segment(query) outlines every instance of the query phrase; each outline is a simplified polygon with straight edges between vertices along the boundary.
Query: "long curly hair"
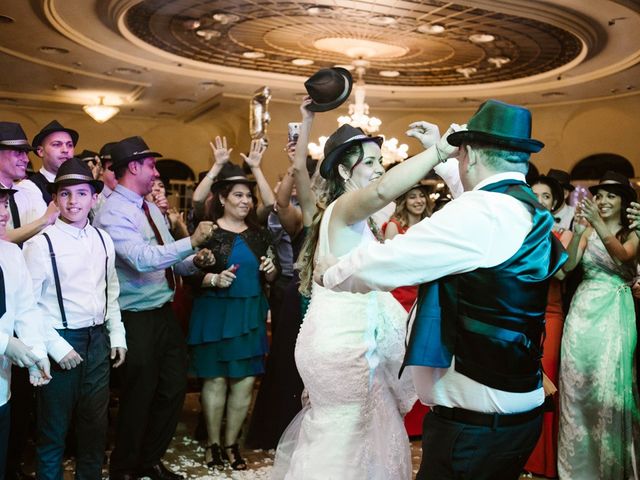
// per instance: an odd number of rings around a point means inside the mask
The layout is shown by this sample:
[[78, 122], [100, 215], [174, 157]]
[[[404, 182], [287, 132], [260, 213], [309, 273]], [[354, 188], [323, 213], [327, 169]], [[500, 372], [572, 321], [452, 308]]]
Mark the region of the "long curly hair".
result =
[[426, 205], [425, 209], [420, 216], [420, 220], [431, 216], [433, 209], [433, 204], [424, 186], [415, 186], [396, 199], [396, 207], [392, 217], [398, 221], [402, 228], [407, 228], [409, 225], [409, 213], [407, 209], [407, 200], [410, 192], [417, 189], [421, 190], [425, 197]]
[[344, 182], [338, 172], [339, 165], [345, 165], [353, 169], [362, 159], [364, 155], [364, 150], [361, 142], [352, 145], [345, 151], [334, 165], [328, 179], [321, 179], [318, 174], [314, 177], [317, 202], [317, 211], [301, 249], [296, 265], [300, 273], [300, 284], [299, 291], [308, 297], [311, 293], [316, 253], [319, 237], [320, 227], [326, 208], [345, 192]]

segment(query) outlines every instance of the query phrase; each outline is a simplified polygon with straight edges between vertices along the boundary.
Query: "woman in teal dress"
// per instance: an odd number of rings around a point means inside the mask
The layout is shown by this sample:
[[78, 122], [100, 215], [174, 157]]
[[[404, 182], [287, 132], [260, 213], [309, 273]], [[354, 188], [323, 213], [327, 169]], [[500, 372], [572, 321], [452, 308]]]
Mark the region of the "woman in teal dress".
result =
[[561, 479], [582, 480], [598, 479], [617, 480], [637, 479], [640, 456], [640, 418], [637, 387], [633, 367], [634, 354], [636, 346], [636, 332], [634, 306], [630, 286], [635, 275], [638, 237], [631, 232], [625, 210], [636, 197], [636, 193], [625, 176], [607, 171], [599, 184], [589, 188], [594, 200], [585, 199], [579, 207], [574, 224], [574, 236], [568, 247], [570, 258], [563, 268], [568, 271], [583, 263], [584, 277], [573, 298], [565, 323], [561, 349], [560, 382], [560, 425], [558, 453], [558, 472]]
[[[211, 188], [213, 195], [213, 219], [218, 227], [205, 247], [210, 249], [217, 259], [213, 268], [196, 276], [198, 288], [194, 300], [187, 341], [191, 352], [190, 372], [203, 380], [201, 400], [208, 436], [205, 460], [210, 468], [222, 468], [230, 461], [232, 469], [246, 470], [246, 463], [240, 453], [237, 440], [250, 404], [255, 377], [264, 372], [264, 357], [267, 350], [266, 324], [268, 303], [263, 290], [264, 282], [274, 282], [279, 269], [269, 233], [258, 225], [255, 210], [255, 201], [252, 189], [255, 183], [245, 177], [240, 167], [227, 163]], [[222, 420], [226, 403], [226, 420], [223, 444], [221, 436]]]

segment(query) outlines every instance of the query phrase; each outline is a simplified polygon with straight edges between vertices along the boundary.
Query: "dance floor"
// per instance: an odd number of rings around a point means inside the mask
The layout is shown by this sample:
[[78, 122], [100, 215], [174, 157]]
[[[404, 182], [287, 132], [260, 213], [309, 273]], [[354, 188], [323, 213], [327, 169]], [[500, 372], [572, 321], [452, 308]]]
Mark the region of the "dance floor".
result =
[[[215, 471], [208, 468], [203, 464], [204, 454], [203, 444], [193, 439], [199, 411], [198, 393], [189, 393], [187, 397], [180, 422], [174, 439], [165, 457], [165, 464], [174, 471], [183, 473], [188, 479], [211, 480], [231, 479], [240, 480], [250, 480], [269, 479], [271, 467], [273, 463], [274, 451], [254, 450], [244, 450], [249, 468], [247, 471], [234, 471], [229, 468], [225, 470]], [[416, 472], [420, 461], [420, 441], [415, 441], [411, 443], [414, 472]], [[73, 461], [68, 459], [65, 463], [64, 480], [73, 480]], [[25, 470], [29, 473], [33, 473], [33, 458], [30, 454]], [[522, 480], [539, 478], [521, 476]], [[105, 467], [103, 478], [107, 479], [107, 472]]]

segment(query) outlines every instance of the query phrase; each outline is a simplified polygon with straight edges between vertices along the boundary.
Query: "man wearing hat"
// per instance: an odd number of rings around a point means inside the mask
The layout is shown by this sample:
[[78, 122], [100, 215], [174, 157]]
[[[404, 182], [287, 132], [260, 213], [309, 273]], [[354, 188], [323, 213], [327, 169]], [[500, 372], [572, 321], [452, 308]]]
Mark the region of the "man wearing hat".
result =
[[531, 138], [531, 115], [527, 109], [494, 100], [484, 102], [468, 123], [467, 130], [450, 134], [446, 140], [457, 149], [459, 176], [465, 191], [439, 211], [415, 225], [406, 233], [382, 244], [374, 242], [357, 249], [323, 273], [324, 265], [317, 269], [315, 279], [326, 287], [344, 291], [390, 290], [399, 286], [421, 284], [404, 364], [411, 370], [420, 400], [434, 408], [424, 419], [423, 458], [417, 479], [488, 478], [517, 479], [540, 434], [544, 396], [540, 358], [549, 280], [566, 260], [566, 254], [551, 233], [554, 218], [538, 202], [525, 181], [530, 154], [540, 150], [544, 144]]
[[99, 179], [103, 182], [104, 186], [98, 197], [96, 204], [93, 209], [93, 214], [95, 215], [99, 209], [103, 206], [106, 200], [112, 193], [118, 183], [115, 177], [114, 171], [111, 168], [112, 163], [110, 151], [112, 146], [118, 142], [109, 142], [104, 144], [99, 153], [100, 167], [101, 165]]
[[10, 427], [11, 391], [12, 364], [20, 369], [29, 368], [27, 376], [32, 385], [37, 386], [45, 383], [50, 379], [48, 361], [41, 323], [41, 318], [33, 298], [30, 278], [18, 246], [4, 240], [9, 217], [8, 197], [16, 191], [0, 186], [0, 477], [5, 478], [5, 467], [7, 459], [8, 441]]
[[48, 124], [34, 137], [32, 142], [33, 148], [41, 159], [43, 164], [39, 171], [23, 182], [25, 187], [41, 194], [44, 201], [47, 205], [51, 202], [52, 198], [47, 186], [54, 181], [58, 170], [63, 163], [74, 156], [74, 152], [79, 136], [78, 132], [72, 129], [66, 128], [56, 120], [54, 120]]
[[555, 230], [567, 230], [571, 229], [571, 224], [575, 215], [575, 207], [568, 204], [569, 197], [575, 188], [570, 182], [570, 176], [568, 172], [557, 169], [550, 169], [547, 174], [547, 176], [557, 180], [561, 185], [564, 191], [563, 201], [557, 205], [553, 212], [556, 223]]
[[201, 222], [190, 237], [174, 241], [160, 211], [154, 203], [145, 201], [144, 197], [151, 192], [154, 180], [160, 176], [156, 168], [156, 159], [160, 154], [150, 149], [141, 137], [129, 137], [113, 145], [110, 152], [113, 170], [118, 181], [114, 191], [97, 214], [94, 223], [107, 231], [113, 240], [116, 253], [116, 267], [120, 284], [119, 302], [127, 335], [128, 352], [122, 378], [115, 447], [110, 460], [110, 479], [130, 479], [147, 476], [154, 480], [172, 480], [182, 478], [166, 469], [161, 460], [174, 434], [186, 391], [186, 346], [184, 337], [171, 307], [175, 286], [174, 274], [189, 275], [197, 271], [192, 259], [195, 249], [207, 242], [213, 231], [212, 222]]
[[73, 158], [61, 164], [54, 182], [47, 187], [60, 211], [59, 219], [25, 244], [24, 255], [32, 280], [34, 296], [44, 321], [56, 332], [47, 344], [49, 354], [56, 361], [54, 378], [48, 385], [37, 393], [37, 479], [58, 479], [63, 477], [63, 455], [71, 418], [75, 416], [76, 458], [76, 478], [100, 478], [106, 440], [109, 389], [110, 357], [116, 368], [124, 363], [126, 352], [125, 332], [118, 305], [119, 287], [115, 266], [114, 244], [107, 233], [90, 225], [88, 217], [102, 187], [102, 182], [93, 179], [91, 169], [79, 159]]
[[53, 206], [48, 208], [38, 193], [32, 191], [25, 187], [24, 182], [13, 183], [25, 178], [28, 161], [28, 152], [33, 150], [26, 137], [25, 133], [20, 124], [12, 122], [0, 122], [0, 186], [14, 191], [9, 197], [9, 208], [10, 216], [7, 226], [6, 240], [20, 244], [43, 229], [48, 225], [54, 222], [57, 215], [57, 207]]

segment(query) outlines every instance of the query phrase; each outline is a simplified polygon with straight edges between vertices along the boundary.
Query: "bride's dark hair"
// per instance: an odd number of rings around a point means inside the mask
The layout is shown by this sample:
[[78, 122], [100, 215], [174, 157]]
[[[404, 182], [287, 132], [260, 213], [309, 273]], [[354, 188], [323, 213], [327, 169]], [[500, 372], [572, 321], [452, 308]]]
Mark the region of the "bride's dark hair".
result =
[[317, 246], [319, 238], [320, 227], [325, 210], [328, 206], [345, 192], [344, 181], [341, 177], [338, 171], [340, 164], [349, 167], [351, 171], [356, 165], [362, 161], [364, 154], [364, 150], [362, 146], [362, 142], [358, 142], [349, 147], [339, 158], [335, 163], [328, 178], [320, 183], [316, 191], [317, 205], [317, 212], [314, 217], [302, 247], [296, 265], [300, 273], [300, 284], [299, 291], [304, 295], [310, 296], [313, 279], [313, 273]]

